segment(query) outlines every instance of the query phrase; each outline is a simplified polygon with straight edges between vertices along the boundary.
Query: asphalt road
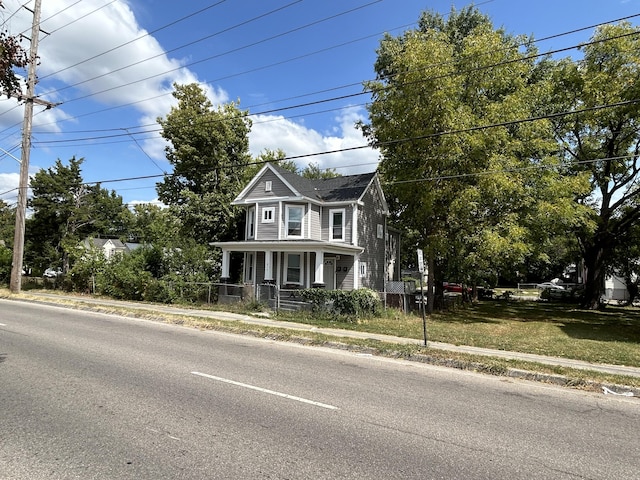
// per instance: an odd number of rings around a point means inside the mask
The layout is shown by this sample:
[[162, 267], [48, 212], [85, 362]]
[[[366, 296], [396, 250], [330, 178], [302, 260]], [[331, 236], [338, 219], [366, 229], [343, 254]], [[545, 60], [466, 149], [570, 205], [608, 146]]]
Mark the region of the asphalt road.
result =
[[244, 478], [294, 479], [303, 478], [408, 479], [585, 479], [640, 478], [640, 403], [638, 399], [595, 394], [328, 349], [303, 346], [42, 305], [0, 300], [0, 479], [211, 479]]

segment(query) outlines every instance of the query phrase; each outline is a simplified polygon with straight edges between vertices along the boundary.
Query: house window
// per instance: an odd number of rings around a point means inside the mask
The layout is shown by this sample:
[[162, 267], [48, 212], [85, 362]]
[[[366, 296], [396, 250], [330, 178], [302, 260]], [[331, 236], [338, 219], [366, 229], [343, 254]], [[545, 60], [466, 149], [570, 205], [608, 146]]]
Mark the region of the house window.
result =
[[247, 227], [246, 238], [249, 239], [253, 239], [255, 236], [255, 208], [249, 208], [247, 214]]
[[383, 239], [384, 237], [384, 228], [382, 224], [377, 224], [377, 238], [379, 239]]
[[272, 223], [274, 222], [275, 212], [275, 207], [264, 207], [262, 210], [262, 223]]
[[266, 182], [265, 180], [265, 192], [271, 192], [272, 190], [272, 182], [271, 180], [267, 180]]
[[245, 283], [252, 283], [253, 281], [254, 269], [254, 253], [247, 253], [246, 255], [245, 272]]
[[360, 273], [360, 277], [365, 277], [366, 275], [366, 264], [364, 263], [360, 263], [359, 266]]
[[345, 209], [339, 209], [337, 210], [330, 210], [329, 221], [330, 241], [344, 241], [345, 237]]
[[290, 284], [302, 284], [302, 261], [301, 254], [286, 254], [286, 264], [285, 268], [286, 274], [285, 283]]
[[286, 217], [287, 237], [302, 238], [302, 225], [304, 214], [304, 207], [300, 206], [287, 206], [286, 213]]

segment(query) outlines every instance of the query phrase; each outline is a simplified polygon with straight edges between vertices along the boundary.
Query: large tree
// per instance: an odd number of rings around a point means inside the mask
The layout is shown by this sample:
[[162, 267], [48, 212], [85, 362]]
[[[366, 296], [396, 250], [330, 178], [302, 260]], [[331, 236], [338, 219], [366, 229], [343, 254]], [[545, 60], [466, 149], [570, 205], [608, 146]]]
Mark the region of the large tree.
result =
[[554, 103], [558, 110], [576, 113], [559, 117], [554, 120], [556, 136], [562, 145], [568, 168], [575, 173], [588, 176], [592, 185], [588, 195], [578, 197], [578, 202], [589, 207], [590, 213], [576, 230], [581, 247], [585, 269], [585, 291], [584, 308], [599, 308], [605, 275], [612, 259], [612, 254], [628, 236], [628, 231], [636, 226], [640, 217], [639, 189], [640, 155], [640, 29], [625, 23], [599, 27], [590, 42], [582, 48], [583, 58], [577, 61], [565, 60], [558, 65], [554, 83], [556, 87]]
[[165, 118], [157, 118], [162, 130], [162, 135], [169, 143], [165, 150], [167, 158], [174, 170], [157, 185], [159, 199], [170, 207], [180, 220], [183, 236], [197, 239], [202, 244], [232, 238], [236, 235], [237, 212], [231, 207], [231, 202], [244, 186], [246, 178], [246, 169], [251, 160], [248, 140], [251, 124], [246, 111], [241, 111], [235, 102], [215, 107], [198, 84], [176, 85], [173, 95], [178, 101]]
[[41, 270], [51, 265], [59, 265], [66, 273], [70, 266], [70, 255], [86, 236], [101, 236], [122, 238], [126, 237], [130, 220], [130, 213], [122, 201], [121, 197], [96, 185], [85, 184], [82, 178], [81, 167], [84, 160], [72, 157], [66, 166], [58, 159], [52, 167], [38, 171], [31, 179], [30, 184], [33, 194], [29, 201], [29, 206], [34, 212], [28, 221], [26, 231], [26, 255], [29, 264]]
[[381, 151], [380, 171], [390, 194], [390, 203], [402, 227], [413, 231], [420, 247], [425, 249], [429, 265], [429, 295], [433, 293], [434, 279], [439, 287], [445, 275], [474, 283], [497, 274], [502, 269], [523, 265], [528, 258], [544, 254], [545, 236], [573, 218], [572, 203], [566, 201], [580, 184], [578, 178], [573, 185], [564, 185], [553, 156], [557, 148], [546, 121], [520, 122], [539, 114], [542, 100], [548, 97], [549, 63], [535, 61], [536, 52], [524, 38], [516, 38], [494, 28], [489, 18], [472, 6], [459, 12], [452, 10], [447, 20], [438, 14], [424, 12], [417, 28], [398, 37], [386, 36], [381, 43], [376, 64], [377, 80], [365, 84], [372, 92], [373, 100], [369, 106], [371, 123], [363, 126], [364, 133]]

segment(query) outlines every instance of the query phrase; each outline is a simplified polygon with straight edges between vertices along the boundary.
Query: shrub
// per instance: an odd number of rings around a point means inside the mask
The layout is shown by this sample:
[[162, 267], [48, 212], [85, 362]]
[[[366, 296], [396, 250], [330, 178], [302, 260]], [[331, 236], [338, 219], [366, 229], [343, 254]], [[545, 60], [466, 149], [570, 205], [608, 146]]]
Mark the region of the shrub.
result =
[[377, 315], [380, 310], [380, 300], [376, 292], [369, 289], [364, 288], [350, 291], [337, 290], [307, 289], [299, 291], [300, 296], [306, 301], [310, 302], [314, 312], [321, 312], [332, 311], [338, 315], [347, 316]]

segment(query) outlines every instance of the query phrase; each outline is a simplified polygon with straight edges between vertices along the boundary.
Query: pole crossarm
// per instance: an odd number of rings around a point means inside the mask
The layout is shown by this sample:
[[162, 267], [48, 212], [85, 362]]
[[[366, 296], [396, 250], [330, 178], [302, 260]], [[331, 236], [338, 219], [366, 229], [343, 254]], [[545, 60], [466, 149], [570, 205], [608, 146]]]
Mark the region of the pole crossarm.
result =
[[37, 105], [45, 106], [47, 110], [48, 109], [58, 106], [62, 104], [62, 102], [55, 102], [57, 103], [47, 101], [36, 97], [29, 98], [28, 95], [19, 93], [11, 93], [4, 90], [1, 93], [9, 98], [15, 98], [19, 101], [30, 101]]

